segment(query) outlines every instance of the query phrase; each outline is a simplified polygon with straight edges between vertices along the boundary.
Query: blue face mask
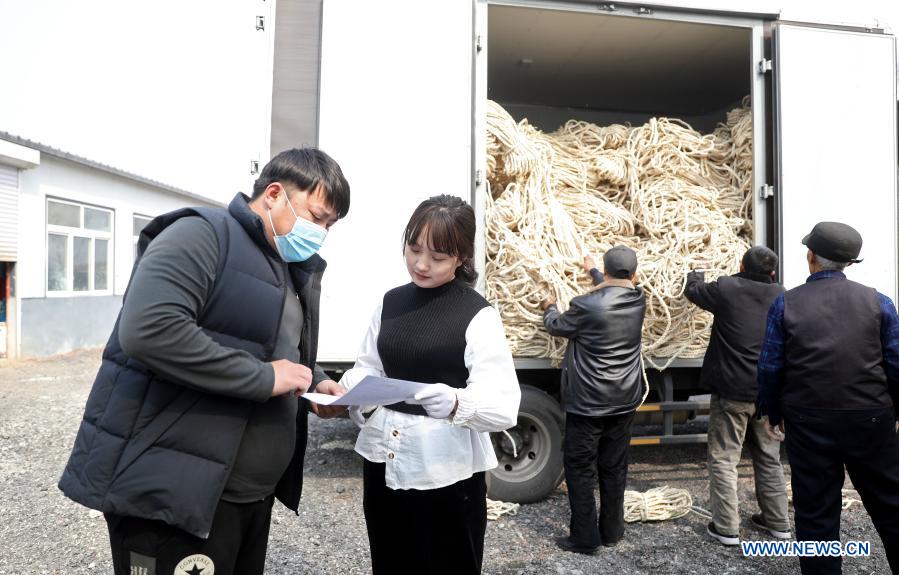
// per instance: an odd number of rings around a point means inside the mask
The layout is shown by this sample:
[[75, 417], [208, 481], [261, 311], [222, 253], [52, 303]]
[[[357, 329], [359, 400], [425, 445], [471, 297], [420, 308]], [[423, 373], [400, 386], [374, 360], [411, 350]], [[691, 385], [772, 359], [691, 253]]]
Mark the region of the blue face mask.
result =
[[286, 262], [303, 262], [319, 251], [327, 235], [326, 229], [296, 215], [289, 199], [286, 203], [296, 218], [295, 224], [289, 233], [281, 237], [277, 235], [273, 224], [270, 209], [268, 213], [276, 247], [281, 258]]

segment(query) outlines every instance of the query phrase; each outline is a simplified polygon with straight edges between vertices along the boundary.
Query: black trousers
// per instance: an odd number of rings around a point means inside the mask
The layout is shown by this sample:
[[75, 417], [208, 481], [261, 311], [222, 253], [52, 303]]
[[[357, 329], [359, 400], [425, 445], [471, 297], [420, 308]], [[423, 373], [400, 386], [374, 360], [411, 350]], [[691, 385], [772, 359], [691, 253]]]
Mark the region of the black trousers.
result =
[[[840, 411], [785, 408], [784, 413], [786, 450], [790, 465], [797, 541], [840, 541], [841, 489], [844, 482], [844, 466], [879, 534], [893, 574], [899, 572], [899, 442], [896, 434], [893, 408], [858, 411]], [[799, 558], [802, 574], [841, 574], [841, 557]]]
[[[599, 417], [582, 416], [570, 413], [566, 414], [565, 436], [563, 443], [565, 475], [571, 512], [570, 537], [573, 542], [583, 546], [596, 547], [602, 543], [610, 545], [620, 540], [624, 532], [623, 506], [628, 464], [628, 448], [635, 411], [623, 414]], [[594, 492], [598, 482], [600, 495], [600, 507], [598, 521]]]
[[264, 568], [274, 496], [270, 496], [262, 501], [243, 504], [220, 501], [215, 514], [209, 538], [201, 539], [160, 521], [106, 514], [115, 575], [166, 575], [188, 573], [214, 573], [218, 575], [262, 575]]
[[486, 525], [486, 481], [483, 471], [449, 486], [427, 490], [392, 490], [385, 485], [385, 464], [365, 461], [363, 469], [364, 488], [363, 505], [371, 551], [373, 575], [475, 575], [481, 573]]

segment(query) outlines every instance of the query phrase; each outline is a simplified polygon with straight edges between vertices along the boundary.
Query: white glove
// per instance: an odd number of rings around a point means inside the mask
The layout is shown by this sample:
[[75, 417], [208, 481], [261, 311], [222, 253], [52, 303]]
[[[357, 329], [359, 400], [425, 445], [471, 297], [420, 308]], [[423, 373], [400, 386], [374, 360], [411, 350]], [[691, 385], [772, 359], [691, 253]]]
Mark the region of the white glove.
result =
[[348, 416], [358, 427], [363, 428], [367, 421], [365, 415], [374, 411], [378, 406], [350, 406], [348, 409]]
[[351, 420], [360, 428], [364, 427], [366, 420], [363, 414], [361, 406], [350, 406], [348, 409], [348, 415]]
[[455, 410], [457, 403], [457, 389], [440, 383], [426, 385], [426, 388], [413, 395], [414, 399], [404, 401], [410, 404], [421, 405], [426, 411], [430, 417], [440, 419], [447, 418]]

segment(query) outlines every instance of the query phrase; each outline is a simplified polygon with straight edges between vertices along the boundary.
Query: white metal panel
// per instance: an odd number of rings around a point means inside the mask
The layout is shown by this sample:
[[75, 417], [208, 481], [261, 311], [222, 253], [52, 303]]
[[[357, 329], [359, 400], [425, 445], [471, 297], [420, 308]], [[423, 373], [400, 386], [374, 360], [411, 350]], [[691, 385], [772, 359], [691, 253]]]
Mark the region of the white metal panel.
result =
[[849, 278], [871, 286], [895, 300], [897, 288], [896, 125], [895, 38], [888, 36], [780, 24], [776, 29], [774, 70], [776, 75], [777, 98], [779, 186], [777, 191], [781, 203], [784, 282], [787, 289], [803, 283], [808, 274], [802, 239], [817, 221], [840, 221], [853, 226], [861, 233], [864, 242], [861, 254], [865, 261], [846, 270]]
[[18, 169], [13, 167], [0, 165], [0, 261], [17, 261], [18, 247]]
[[423, 199], [442, 192], [470, 199], [472, 192], [472, 111], [473, 5], [471, 1], [455, 0], [364, 2], [346, 0], [325, 0], [323, 7], [319, 145], [341, 165], [353, 191], [350, 215], [333, 227], [321, 254], [330, 262], [323, 286], [319, 357], [321, 361], [354, 360], [372, 312], [387, 289], [409, 282], [402, 256], [402, 232], [414, 208]]

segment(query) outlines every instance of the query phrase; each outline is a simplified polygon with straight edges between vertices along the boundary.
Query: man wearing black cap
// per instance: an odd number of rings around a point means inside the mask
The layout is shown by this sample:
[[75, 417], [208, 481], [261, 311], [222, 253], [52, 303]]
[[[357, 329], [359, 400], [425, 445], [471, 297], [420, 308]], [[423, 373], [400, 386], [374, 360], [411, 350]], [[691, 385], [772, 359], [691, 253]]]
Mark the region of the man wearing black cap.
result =
[[751, 515], [751, 523], [776, 538], [785, 539], [791, 537], [787, 509], [787, 497], [783, 468], [780, 461], [780, 443], [767, 433], [764, 421], [752, 418], [756, 410], [757, 388], [756, 365], [764, 336], [766, 313], [774, 299], [784, 291], [782, 286], [773, 282], [778, 260], [777, 255], [765, 246], [755, 246], [746, 251], [742, 258], [739, 273], [706, 283], [703, 272], [693, 271], [687, 275], [685, 294], [688, 300], [714, 315], [709, 345], [705, 353], [700, 382], [711, 391], [708, 436], [708, 459], [711, 520], [706, 531], [714, 539], [725, 545], [739, 545], [739, 521], [737, 483], [737, 469], [744, 443], [747, 439], [754, 468], [756, 496], [762, 513]]
[[[563, 447], [565, 472], [571, 509], [570, 536], [556, 539], [557, 545], [568, 552], [593, 553], [602, 545], [613, 546], [622, 538], [624, 530], [623, 508], [627, 469], [627, 452], [635, 410], [642, 402], [641, 335], [645, 309], [645, 298], [642, 290], [634, 285], [637, 262], [635, 251], [623, 246], [615, 246], [603, 256], [605, 275], [596, 269], [590, 256], [585, 257], [584, 266], [597, 284], [591, 292], [573, 298], [565, 314], [560, 314], [552, 297], [543, 301], [545, 329], [552, 335], [570, 339], [562, 367], [562, 397], [567, 415]], [[594, 495], [598, 477], [600, 495], [600, 510], [598, 519]]]
[[[841, 492], [845, 467], [880, 535], [892, 571], [899, 574], [899, 443], [896, 436], [895, 402], [899, 400], [899, 317], [891, 300], [875, 290], [847, 279], [842, 270], [857, 262], [863, 239], [855, 229], [842, 223], [820, 221], [802, 241], [808, 248], [807, 259], [810, 274], [806, 283], [779, 296], [769, 309], [765, 339], [758, 365], [760, 414], [768, 414], [770, 425], [786, 429], [786, 448], [791, 470], [797, 539], [801, 541], [840, 541]], [[841, 573], [840, 556], [799, 557], [803, 573]]]

